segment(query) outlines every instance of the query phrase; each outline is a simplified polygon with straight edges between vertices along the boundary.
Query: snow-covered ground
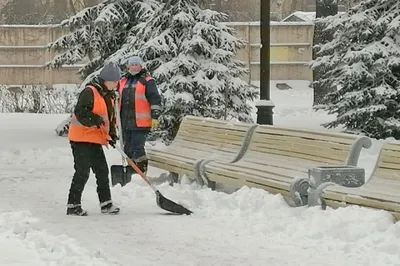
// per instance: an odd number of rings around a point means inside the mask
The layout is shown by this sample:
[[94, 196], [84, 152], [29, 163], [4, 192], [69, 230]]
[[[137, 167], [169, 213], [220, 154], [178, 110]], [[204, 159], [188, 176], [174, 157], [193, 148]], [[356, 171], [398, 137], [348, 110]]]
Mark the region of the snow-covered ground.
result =
[[[95, 179], [91, 177], [83, 195], [83, 205], [91, 214], [87, 217], [70, 217], [65, 215], [65, 204], [71, 177], [73, 173], [71, 152], [66, 138], [56, 136], [54, 129], [67, 115], [4, 114], [0, 114], [0, 231], [0, 265], [14, 266], [19, 265], [128, 265], [267, 265], [272, 266], [295, 265], [364, 265], [400, 265], [400, 223], [393, 224], [390, 215], [385, 212], [356, 207], [323, 211], [318, 208], [289, 208], [280, 195], [271, 195], [263, 190], [244, 188], [230, 194], [213, 191], [188, 182], [171, 187], [164, 183], [156, 183], [165, 196], [189, 207], [195, 213], [190, 216], [168, 215], [157, 207], [153, 191], [138, 178], [123, 188], [119, 187], [112, 188], [113, 200], [123, 208], [119, 216], [100, 215], [95, 187]], [[317, 129], [322, 129], [319, 124], [333, 118], [322, 112], [315, 112], [311, 110], [312, 91], [304, 81], [290, 82], [294, 90], [282, 91], [272, 88], [272, 99], [276, 105], [274, 119], [276, 125]], [[362, 153], [360, 165], [366, 168], [368, 176], [371, 172], [383, 141], [374, 141], [373, 148]], [[120, 164], [120, 158], [115, 150], [107, 150], [109, 164]], [[150, 169], [150, 177], [162, 172], [158, 169]]]

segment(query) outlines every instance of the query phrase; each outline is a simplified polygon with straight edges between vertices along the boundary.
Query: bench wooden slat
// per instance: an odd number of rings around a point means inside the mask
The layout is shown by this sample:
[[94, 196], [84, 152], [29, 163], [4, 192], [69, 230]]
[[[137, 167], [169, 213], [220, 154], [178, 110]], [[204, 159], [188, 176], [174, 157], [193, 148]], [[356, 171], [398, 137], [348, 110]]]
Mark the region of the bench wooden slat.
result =
[[299, 159], [295, 158], [295, 159], [283, 156], [271, 154], [256, 153], [252, 153], [251, 155], [245, 157], [241, 160], [237, 162], [237, 164], [258, 165], [251, 167], [256, 167], [260, 170], [269, 166], [270, 165], [278, 167], [284, 169], [290, 169], [297, 172], [307, 172], [309, 167], [313, 167], [317, 165], [321, 165], [320, 163], [312, 162], [307, 160]]
[[[320, 140], [318, 136], [319, 132], [314, 132], [313, 137], [318, 141], [313, 141], [312, 139], [305, 139], [301, 136], [303, 135], [302, 131], [297, 137], [292, 131], [290, 136], [278, 135], [273, 135], [273, 139], [269, 139], [271, 135], [266, 134], [265, 128], [259, 128], [254, 135], [249, 148], [250, 151], [254, 150], [260, 152], [279, 155], [283, 155], [289, 157], [293, 157], [326, 163], [337, 164], [343, 164], [346, 160], [353, 142], [356, 140], [356, 136], [353, 136], [351, 141], [347, 138], [348, 136], [344, 134], [346, 144], [340, 143], [336, 146], [331, 142], [338, 139], [336, 137], [330, 141]], [[325, 133], [322, 138], [327, 138]], [[331, 148], [333, 145], [335, 149]], [[311, 135], [307, 137], [311, 138]]]
[[[181, 136], [192, 136], [193, 138], [193, 134], [199, 134], [198, 138], [199, 137], [202, 137], [202, 134], [209, 135], [213, 137], [219, 139], [229, 135], [234, 137], [235, 136], [240, 137], [244, 135], [242, 134], [246, 134], [246, 130], [241, 130], [239, 131], [234, 129], [220, 129], [210, 128], [200, 127], [198, 128], [193, 128], [189, 130], [186, 128], [184, 128], [180, 135]], [[214, 133], [211, 135], [210, 132]]]
[[316, 162], [338, 164], [343, 164], [347, 158], [348, 152], [340, 152], [333, 150], [328, 149], [324, 150], [317, 147], [313, 149], [306, 145], [296, 144], [290, 145], [282, 145], [280, 146], [271, 144], [270, 146], [263, 144], [259, 145], [255, 146], [255, 144], [252, 148], [253, 151], [263, 153], [281, 155], [291, 157], [295, 157], [301, 159], [305, 159]]
[[290, 192], [286, 189], [282, 190], [275, 187], [275, 183], [273, 186], [267, 186], [265, 183], [263, 184], [244, 179], [235, 178], [231, 175], [225, 175], [225, 176], [212, 173], [210, 176], [213, 180], [219, 180], [223, 181], [224, 184], [239, 187], [245, 186], [264, 189], [270, 193], [275, 194], [280, 194], [286, 196], [290, 196]]
[[227, 136], [224, 138], [220, 138], [220, 139], [213, 137], [206, 137], [209, 135], [204, 135], [200, 138], [199, 136], [194, 139], [193, 134], [191, 137], [187, 136], [179, 138], [176, 142], [181, 142], [181, 141], [185, 142], [189, 142], [200, 143], [206, 145], [220, 145], [237, 146], [241, 146], [242, 142], [241, 138], [245, 138], [243, 137], [237, 137]]
[[227, 121], [225, 124], [220, 124], [217, 126], [213, 126], [209, 124], [196, 124], [186, 123], [182, 128], [182, 130], [187, 132], [192, 131], [203, 131], [208, 132], [211, 130], [217, 133], [218, 134], [222, 134], [227, 131], [231, 132], [232, 134], [239, 135], [247, 130], [248, 126], [247, 124], [240, 125], [240, 124], [229, 125]]
[[399, 171], [400, 169], [399, 164], [394, 162], [388, 163], [384, 161], [382, 161], [379, 163], [379, 167], [382, 168], [384, 168], [388, 170], [389, 171], [394, 171], [392, 170]]
[[267, 133], [261, 132], [263, 133], [258, 136], [257, 141], [267, 143], [274, 143], [278, 142], [285, 143], [301, 143], [304, 145], [309, 145], [313, 147], [314, 146], [318, 147], [322, 145], [325, 145], [334, 149], [340, 150], [344, 150], [348, 151], [351, 147], [351, 145], [348, 145], [354, 142], [355, 138], [354, 137], [353, 141], [345, 140], [346, 143], [341, 143], [340, 140], [334, 139], [334, 141], [330, 141], [329, 138], [325, 139], [321, 139], [315, 138], [317, 139], [304, 138], [301, 134], [298, 136], [290, 135], [292, 136], [278, 135], [272, 135]]
[[[249, 173], [241, 172], [235, 172], [230, 170], [217, 168], [214, 172], [207, 177], [212, 178], [212, 181], [217, 182], [224, 179], [231, 180], [237, 180], [233, 183], [237, 184], [243, 182], [250, 184], [252, 183], [256, 183], [265, 187], [278, 189], [281, 191], [289, 191], [289, 186], [287, 182], [280, 180], [264, 178], [270, 176], [268, 175], [261, 176], [253, 174], [251, 176]], [[224, 184], [230, 184], [225, 182], [220, 182]]]
[[325, 200], [323, 201], [328, 200], [341, 202], [345, 202], [347, 206], [348, 205], [356, 205], [372, 207], [374, 208], [399, 212], [400, 210], [400, 204], [396, 202], [389, 199], [385, 199], [385, 201], [383, 201], [379, 198], [371, 198], [361, 195], [347, 194], [333, 193], [329, 193], [329, 197], [323, 199]]
[[332, 195], [342, 195], [343, 197], [350, 196], [361, 196], [366, 198], [377, 199], [377, 200], [382, 199], [393, 202], [395, 202], [399, 200], [398, 196], [394, 193], [390, 193], [386, 188], [382, 188], [385, 190], [378, 191], [376, 185], [375, 187], [367, 186], [363, 187], [362, 189], [358, 188], [348, 188], [339, 186], [335, 186], [335, 188], [330, 189], [326, 189], [324, 195], [327, 199], [328, 198]]
[[256, 141], [260, 143], [260, 144], [275, 145], [277, 146], [290, 144], [295, 143], [302, 146], [305, 146], [313, 148], [314, 147], [319, 147], [323, 145], [327, 148], [329, 148], [336, 151], [349, 151], [351, 148], [351, 146], [346, 144], [331, 142], [327, 141], [313, 140], [301, 138], [293, 137], [287, 137], [283, 136], [281, 137], [275, 136], [272, 138], [267, 135], [268, 136], [258, 136], [260, 137], [253, 139]]
[[400, 155], [399, 152], [394, 151], [390, 150], [386, 150], [385, 154], [383, 154], [382, 160], [386, 161], [387, 160], [389, 162], [396, 162], [400, 159]]
[[400, 147], [399, 142], [393, 141], [394, 142], [389, 142], [385, 143], [383, 149], [384, 147], [385, 151], [392, 151], [396, 152], [400, 151]]
[[229, 146], [227, 147], [223, 146], [207, 145], [198, 143], [180, 142], [169, 146], [165, 148], [157, 149], [148, 149], [149, 156], [153, 156], [153, 154], [173, 154], [189, 158], [197, 158], [205, 156], [220, 156], [226, 154], [232, 155], [236, 153], [239, 147], [233, 146]]
[[[237, 163], [229, 164], [223, 164], [216, 162], [209, 162], [207, 169], [211, 170], [216, 173], [222, 173], [222, 171], [230, 171], [237, 174], [239, 176], [256, 176], [263, 179], [268, 179], [268, 178], [286, 183], [290, 183], [292, 180], [291, 176], [299, 174], [299, 171], [294, 171], [290, 169], [285, 169], [276, 167], [269, 165], [266, 167], [261, 167], [256, 164], [251, 164], [249, 165]], [[307, 173], [303, 173], [302, 177], [307, 176]]]
[[395, 169], [380, 167], [376, 169], [374, 175], [377, 178], [375, 179], [391, 180], [395, 180], [398, 182], [399, 178], [400, 180], [399, 170]]
[[325, 131], [314, 131], [301, 129], [287, 128], [282, 128], [280, 127], [263, 125], [263, 126], [259, 128], [258, 132], [262, 134], [268, 135], [272, 137], [272, 136], [277, 135], [275, 136], [295, 137], [299, 138], [299, 137], [312, 140], [329, 141], [335, 143], [352, 144], [357, 137], [353, 135], [349, 134], [329, 132]]
[[227, 158], [232, 157], [230, 156], [234, 154], [219, 153], [221, 154], [212, 154], [210, 155], [205, 152], [203, 153], [196, 153], [196, 155], [193, 154], [195, 153], [186, 153], [182, 152], [178, 153], [170, 152], [165, 152], [163, 153], [151, 154], [152, 161], [165, 162], [171, 160], [173, 160], [177, 162], [184, 162], [191, 163], [191, 165], [199, 158], [206, 158], [206, 159], [214, 157], [215, 158]]
[[[342, 202], [334, 201], [335, 200], [324, 199], [325, 204], [330, 207], [335, 209], [349, 206], [346, 202]], [[391, 213], [395, 221], [399, 221], [400, 219], [400, 211], [396, 212], [397, 211], [392, 211], [388, 210], [389, 213]], [[380, 210], [383, 208], [377, 207], [365, 206], [360, 203], [361, 204], [357, 204], [357, 205], [368, 208], [377, 210], [381, 209]]]
[[155, 149], [149, 148], [149, 152], [161, 152], [169, 150], [174, 151], [188, 152], [187, 151], [187, 149], [192, 150], [195, 152], [198, 151], [206, 152], [207, 153], [211, 153], [221, 151], [227, 151], [236, 152], [238, 148], [238, 146], [230, 145], [213, 145], [195, 142], [182, 141], [178, 141], [169, 146], [168, 147]]
[[194, 166], [197, 161], [202, 159], [217, 158], [228, 161], [233, 160], [238, 154], [242, 147], [243, 142], [247, 134], [248, 129], [253, 126], [252, 124], [240, 123], [234, 123], [227, 121], [212, 119], [200, 118], [192, 116], [187, 116], [182, 121], [176, 137], [172, 144], [166, 147], [160, 148], [151, 148], [147, 149], [147, 155], [149, 159], [149, 165], [169, 171], [178, 173], [182, 173], [190, 175], [194, 175]]

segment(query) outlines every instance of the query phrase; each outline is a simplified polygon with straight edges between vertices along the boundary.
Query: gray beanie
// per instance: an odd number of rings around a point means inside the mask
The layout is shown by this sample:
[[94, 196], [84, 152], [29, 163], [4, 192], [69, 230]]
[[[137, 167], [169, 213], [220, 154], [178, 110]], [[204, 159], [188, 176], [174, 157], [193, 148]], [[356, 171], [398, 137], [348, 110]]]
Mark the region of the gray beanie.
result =
[[141, 66], [143, 66], [143, 59], [142, 61], [141, 57], [137, 56], [132, 56], [128, 58], [126, 58], [124, 63], [127, 64], [137, 64]]
[[98, 77], [105, 81], [119, 81], [121, 78], [121, 76], [119, 68], [115, 65], [111, 63], [105, 65], [101, 71]]

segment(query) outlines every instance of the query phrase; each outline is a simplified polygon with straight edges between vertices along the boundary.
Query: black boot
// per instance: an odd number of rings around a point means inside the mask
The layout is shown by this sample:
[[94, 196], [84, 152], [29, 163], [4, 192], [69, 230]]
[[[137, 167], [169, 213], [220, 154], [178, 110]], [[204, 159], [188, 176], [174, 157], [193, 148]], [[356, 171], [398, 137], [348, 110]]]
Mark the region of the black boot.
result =
[[145, 174], [147, 173], [148, 165], [148, 161], [147, 159], [142, 161], [141, 161], [137, 163], [138, 168]]
[[67, 208], [67, 213], [66, 213], [67, 215], [82, 216], [88, 216], [88, 212], [87, 211], [82, 209], [81, 206], [72, 206]]
[[112, 202], [108, 201], [109, 202], [102, 203], [100, 204], [101, 208], [101, 212], [104, 214], [118, 214], [120, 210], [120, 208], [115, 206]]
[[136, 174], [136, 172], [130, 165], [127, 165], [126, 167], [125, 165], [126, 173], [130, 175]]

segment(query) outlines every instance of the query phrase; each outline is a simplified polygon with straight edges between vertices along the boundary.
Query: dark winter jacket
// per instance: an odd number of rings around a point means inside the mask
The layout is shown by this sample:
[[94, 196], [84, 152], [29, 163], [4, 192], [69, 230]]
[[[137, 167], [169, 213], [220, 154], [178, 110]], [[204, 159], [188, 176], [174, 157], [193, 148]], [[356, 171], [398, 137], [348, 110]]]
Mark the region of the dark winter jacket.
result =
[[80, 94], [77, 103], [75, 107], [74, 113], [80, 123], [85, 126], [89, 127], [98, 125], [102, 122], [102, 118], [92, 112], [94, 101], [94, 97], [93, 93], [91, 89], [87, 87], [89, 84], [95, 87], [103, 97], [107, 106], [108, 113], [108, 117], [110, 121], [110, 130], [109, 134], [113, 137], [116, 136], [115, 120], [114, 109], [112, 104], [112, 100], [115, 96], [114, 92], [108, 90], [98, 78], [94, 78], [91, 82], [88, 83], [85, 88]]
[[[145, 95], [151, 106], [161, 106], [161, 97], [159, 93], [157, 88], [156, 83], [153, 79], [148, 81], [145, 80], [145, 77], [148, 76], [147, 71], [143, 69], [141, 72], [136, 75], [126, 74], [127, 82], [128, 88], [124, 89], [121, 98], [121, 120], [122, 126], [124, 130], [148, 130], [151, 128], [139, 128], [136, 126], [135, 109], [135, 90], [137, 82], [140, 80], [141, 83], [145, 84], [146, 88]], [[152, 119], [158, 119], [161, 113], [161, 110], [151, 109], [151, 115]]]

